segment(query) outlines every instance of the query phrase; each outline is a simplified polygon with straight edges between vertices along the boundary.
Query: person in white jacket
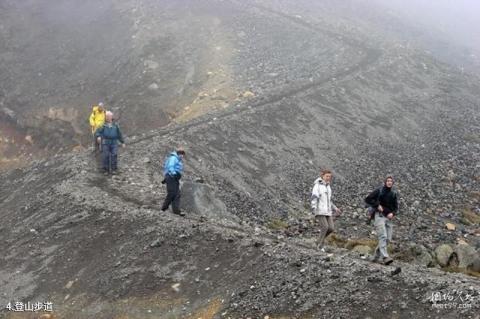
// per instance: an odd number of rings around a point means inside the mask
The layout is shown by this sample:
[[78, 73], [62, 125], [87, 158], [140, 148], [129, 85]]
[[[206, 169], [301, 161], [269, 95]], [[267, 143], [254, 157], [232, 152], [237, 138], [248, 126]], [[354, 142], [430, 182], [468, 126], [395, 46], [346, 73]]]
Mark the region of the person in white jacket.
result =
[[335, 206], [331, 200], [332, 194], [330, 184], [332, 177], [331, 171], [327, 170], [322, 170], [319, 178], [315, 180], [312, 192], [312, 198], [311, 203], [312, 211], [315, 216], [316, 221], [320, 224], [321, 230], [320, 237], [318, 240], [319, 249], [323, 247], [324, 241], [327, 236], [334, 231], [333, 212], [338, 215], [341, 213], [340, 209]]

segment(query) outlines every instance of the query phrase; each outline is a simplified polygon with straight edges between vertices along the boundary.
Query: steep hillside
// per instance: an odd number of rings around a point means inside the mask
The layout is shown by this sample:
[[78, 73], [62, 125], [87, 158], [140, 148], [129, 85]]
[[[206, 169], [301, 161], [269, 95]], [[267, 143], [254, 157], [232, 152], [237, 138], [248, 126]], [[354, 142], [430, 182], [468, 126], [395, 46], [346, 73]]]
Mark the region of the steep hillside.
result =
[[12, 160], [17, 156], [32, 153], [34, 157], [71, 149], [75, 146], [88, 144], [88, 127], [87, 120], [92, 104], [103, 101], [114, 111], [128, 133], [139, 133], [166, 125], [196, 99], [200, 93], [209, 93], [213, 100], [202, 108], [213, 109], [237, 98], [246, 89], [240, 82], [237, 87], [232, 84], [230, 64], [233, 37], [223, 21], [230, 21], [231, 11], [225, 6], [172, 1], [159, 3], [149, 2], [104, 0], [100, 1], [22, 1], [2, 1], [0, 9], [0, 113], [2, 146], [0, 155], [3, 161]]
[[[470, 57], [454, 53], [461, 50], [428, 35], [427, 26], [419, 26], [397, 11], [388, 10], [373, 0], [360, 4], [355, 1], [272, 1], [267, 8], [260, 0], [243, 2], [214, 0], [202, 1], [120, 1], [116, 0], [88, 1], [19, 1], [5, 0], [0, 5], [0, 131], [0, 168], [23, 165], [32, 159], [90, 146], [87, 119], [92, 104], [103, 101], [115, 112], [125, 130], [132, 136], [165, 126], [172, 121], [184, 122], [210, 111], [231, 107], [254, 96], [262, 96], [272, 90], [288, 88], [291, 84], [329, 74], [329, 69], [341, 70], [346, 62], [359, 58], [363, 53], [345, 50], [346, 38], [355, 39], [367, 35], [378, 40], [371, 47], [398, 44], [409, 47], [421, 45], [451, 62]], [[272, 10], [278, 13], [290, 12], [290, 23], [284, 24]], [[306, 22], [315, 22], [320, 30], [311, 32], [301, 26]]]

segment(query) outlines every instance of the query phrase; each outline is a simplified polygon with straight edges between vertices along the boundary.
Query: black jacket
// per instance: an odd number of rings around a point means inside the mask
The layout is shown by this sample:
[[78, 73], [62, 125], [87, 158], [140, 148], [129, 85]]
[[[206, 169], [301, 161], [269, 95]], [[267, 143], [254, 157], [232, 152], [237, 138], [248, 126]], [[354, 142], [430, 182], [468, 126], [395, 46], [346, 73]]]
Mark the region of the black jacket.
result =
[[395, 214], [398, 210], [398, 198], [396, 190], [392, 187], [393, 188], [388, 188], [385, 186], [381, 186], [369, 194], [365, 199], [366, 204], [376, 209], [380, 204], [384, 208], [383, 215], [385, 216], [391, 213]]

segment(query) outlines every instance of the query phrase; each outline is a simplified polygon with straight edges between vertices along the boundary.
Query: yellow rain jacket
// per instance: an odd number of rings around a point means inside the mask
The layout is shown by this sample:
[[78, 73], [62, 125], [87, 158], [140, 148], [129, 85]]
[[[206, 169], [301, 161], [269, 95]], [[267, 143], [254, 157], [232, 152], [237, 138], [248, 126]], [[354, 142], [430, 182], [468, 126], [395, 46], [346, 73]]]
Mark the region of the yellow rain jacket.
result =
[[106, 110], [100, 111], [98, 106], [94, 106], [92, 110], [92, 112], [89, 119], [90, 125], [92, 129], [92, 134], [94, 134], [97, 129], [102, 126], [105, 122], [105, 111]]

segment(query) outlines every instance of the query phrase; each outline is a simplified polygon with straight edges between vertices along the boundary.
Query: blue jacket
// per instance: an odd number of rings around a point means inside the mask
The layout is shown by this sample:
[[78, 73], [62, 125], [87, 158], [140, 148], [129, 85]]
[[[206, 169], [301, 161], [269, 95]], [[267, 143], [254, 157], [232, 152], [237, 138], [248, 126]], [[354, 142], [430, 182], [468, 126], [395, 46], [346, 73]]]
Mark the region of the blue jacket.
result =
[[168, 175], [166, 174], [173, 175], [177, 175], [181, 176], [183, 173], [183, 164], [182, 159], [176, 152], [172, 152], [167, 158], [165, 161], [164, 166], [164, 176]]
[[105, 123], [104, 125], [97, 129], [95, 133], [95, 137], [101, 137], [102, 141], [102, 144], [116, 144], [118, 140], [122, 145], [124, 142], [122, 134], [119, 127], [116, 123]]

